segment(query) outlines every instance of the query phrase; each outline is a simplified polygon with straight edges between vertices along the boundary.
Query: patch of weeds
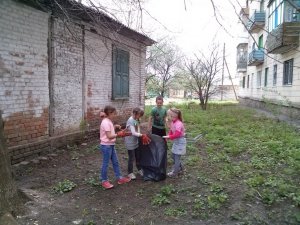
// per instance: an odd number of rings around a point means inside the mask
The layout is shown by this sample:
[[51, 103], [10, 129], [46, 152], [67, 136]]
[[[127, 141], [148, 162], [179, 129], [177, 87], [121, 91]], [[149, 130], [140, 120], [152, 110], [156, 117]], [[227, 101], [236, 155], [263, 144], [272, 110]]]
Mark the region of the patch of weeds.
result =
[[198, 147], [193, 144], [187, 144], [187, 151], [190, 153], [194, 153], [199, 152], [199, 147]]
[[246, 218], [247, 218], [246, 216], [247, 212], [243, 209], [239, 208], [239, 209], [233, 212], [230, 216], [230, 218], [231, 220], [242, 221]]
[[173, 186], [171, 185], [166, 185], [162, 187], [160, 191], [160, 194], [167, 197], [171, 196], [172, 193], [175, 193], [175, 190]]
[[206, 177], [202, 174], [200, 173], [197, 177], [197, 181], [202, 184], [207, 185], [211, 183], [211, 181]]
[[255, 156], [251, 159], [251, 165], [256, 169], [263, 169], [267, 168], [269, 169], [273, 167], [274, 167], [275, 163], [273, 159], [269, 156], [268, 157], [266, 156], [263, 157]]
[[60, 182], [55, 186], [52, 189], [53, 192], [59, 194], [57, 193], [62, 194], [64, 194], [62, 193], [68, 192], [75, 188], [77, 185], [73, 182], [69, 180], [65, 179], [64, 181]]
[[156, 205], [159, 206], [169, 204], [171, 203], [168, 197], [166, 196], [164, 196], [160, 194], [156, 194], [152, 199], [152, 205]]
[[229, 178], [232, 176], [239, 177], [241, 177], [243, 173], [241, 172], [243, 171], [241, 167], [238, 165], [234, 165], [230, 163], [231, 164], [227, 163], [229, 164], [224, 164], [223, 168], [220, 172], [219, 175], [224, 178], [226, 177]]
[[170, 216], [179, 217], [187, 214], [187, 210], [183, 207], [179, 207], [177, 208], [166, 208], [164, 212], [165, 215]]
[[278, 197], [277, 193], [269, 189], [263, 189], [261, 193], [262, 202], [265, 204], [271, 205], [275, 202], [278, 201]]
[[212, 209], [219, 209], [222, 205], [222, 204], [226, 202], [228, 198], [228, 195], [225, 193], [220, 193], [216, 194], [208, 195], [207, 198], [208, 207]]
[[89, 221], [85, 224], [88, 225], [97, 225], [95, 224], [97, 223], [92, 220]]
[[88, 209], [84, 208], [82, 211], [82, 217], [86, 217], [89, 213]]
[[98, 179], [94, 178], [95, 177], [91, 177], [87, 179], [86, 178], [85, 182], [90, 185], [93, 186], [99, 186], [100, 185]]
[[205, 210], [206, 206], [205, 208], [205, 202], [202, 198], [201, 195], [199, 195], [194, 199], [193, 210], [194, 211]]
[[300, 207], [300, 191], [299, 191], [295, 193], [290, 193], [289, 196], [295, 204], [296, 206]]
[[260, 186], [264, 184], [264, 177], [263, 177], [260, 175], [256, 175], [254, 176], [249, 178], [245, 181], [247, 185], [249, 185], [251, 187], [255, 187]]
[[186, 165], [191, 166], [196, 166], [198, 163], [199, 165], [200, 159], [201, 161], [200, 156], [194, 155], [193, 155], [191, 156], [190, 156], [187, 158]]
[[223, 204], [228, 200], [228, 196], [224, 191], [224, 190], [223, 186], [217, 184], [213, 184], [210, 189], [210, 190], [212, 193], [212, 194], [207, 196], [207, 203], [209, 208], [214, 209], [219, 209], [222, 205]]
[[72, 151], [71, 154], [71, 159], [74, 160], [78, 160], [80, 156], [80, 154], [78, 152], [74, 151]]
[[214, 163], [221, 162], [227, 162], [227, 163], [231, 162], [230, 158], [226, 153], [222, 152], [217, 152], [219, 153], [210, 154], [209, 156], [213, 163], [214, 161]]
[[137, 192], [136, 196], [143, 196], [144, 194], [144, 190], [143, 189], [139, 189]]
[[192, 217], [195, 218], [207, 219], [208, 217], [207, 211], [206, 208], [206, 204], [207, 204], [205, 200], [203, 199], [201, 195], [196, 195], [192, 207]]
[[156, 194], [152, 199], [152, 205], [157, 205], [159, 206], [169, 204], [171, 203], [169, 197], [172, 196], [170, 195], [176, 191], [172, 185], [166, 185], [162, 187], [159, 194]]

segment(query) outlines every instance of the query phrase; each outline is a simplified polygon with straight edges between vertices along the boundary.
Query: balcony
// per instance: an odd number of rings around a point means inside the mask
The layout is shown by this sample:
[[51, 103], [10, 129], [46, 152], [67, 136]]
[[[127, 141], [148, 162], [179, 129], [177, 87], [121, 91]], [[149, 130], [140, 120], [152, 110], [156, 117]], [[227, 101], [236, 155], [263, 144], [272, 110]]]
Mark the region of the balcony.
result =
[[256, 12], [256, 10], [249, 20], [247, 24], [247, 29], [250, 31], [248, 32], [256, 33], [260, 30], [264, 28], [265, 22], [265, 12]]
[[294, 49], [296, 49], [299, 45], [300, 24], [299, 20], [295, 22], [283, 22], [285, 23], [279, 25], [276, 29], [272, 30], [267, 37], [266, 42], [266, 48], [268, 52], [268, 53], [277, 54], [282, 54]]
[[262, 64], [264, 61], [264, 51], [261, 49], [257, 49], [253, 50], [249, 55], [248, 60], [248, 66], [256, 66]]

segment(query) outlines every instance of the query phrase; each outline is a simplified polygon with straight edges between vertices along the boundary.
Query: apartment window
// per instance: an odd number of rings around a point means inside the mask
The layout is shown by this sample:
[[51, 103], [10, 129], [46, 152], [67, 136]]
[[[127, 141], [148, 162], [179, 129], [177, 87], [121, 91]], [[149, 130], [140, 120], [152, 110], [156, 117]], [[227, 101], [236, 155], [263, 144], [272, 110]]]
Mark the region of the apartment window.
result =
[[265, 68], [264, 81], [264, 87], [267, 87], [268, 81], [268, 72], [269, 68], [267, 68], [269, 67]]
[[249, 88], [250, 76], [251, 75], [247, 75], [247, 88]]
[[277, 82], [277, 65], [274, 65], [273, 68], [273, 86], [276, 86]]
[[293, 77], [293, 59], [289, 59], [291, 60], [288, 60], [284, 62], [283, 75], [283, 85], [292, 85]]
[[113, 65], [112, 72], [113, 70], [112, 79], [112, 98], [115, 99], [120, 99], [129, 98], [129, 52], [117, 48], [113, 48]]
[[271, 3], [270, 2], [268, 7], [269, 11], [269, 20], [268, 18], [269, 24], [269, 31], [271, 31], [276, 28], [283, 22], [283, 9], [284, 7], [283, 0], [273, 0]]
[[258, 40], [258, 49], [263, 49], [263, 35], [261, 35]]
[[245, 88], [245, 78], [247, 77], [243, 76], [242, 87]]
[[258, 71], [257, 74], [257, 88], [260, 88], [261, 86], [261, 77], [262, 71]]
[[261, 0], [260, 5], [260, 12], [263, 12], [264, 10], [264, 0]]

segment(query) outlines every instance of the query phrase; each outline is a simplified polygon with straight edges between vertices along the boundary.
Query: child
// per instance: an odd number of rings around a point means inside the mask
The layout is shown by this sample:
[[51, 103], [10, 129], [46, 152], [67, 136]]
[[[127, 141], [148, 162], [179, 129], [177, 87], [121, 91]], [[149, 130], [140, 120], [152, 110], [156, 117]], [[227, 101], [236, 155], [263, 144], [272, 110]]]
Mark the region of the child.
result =
[[103, 158], [101, 171], [101, 175], [102, 187], [106, 189], [114, 188], [108, 179], [107, 172], [110, 159], [112, 163], [114, 171], [118, 184], [123, 184], [129, 182], [131, 178], [122, 177], [119, 166], [119, 164], [115, 148], [116, 137], [125, 137], [126, 133], [123, 131], [118, 132], [116, 135], [115, 130], [116, 127], [120, 128], [120, 125], [114, 126], [112, 121], [116, 115], [116, 109], [111, 106], [106, 106], [104, 109], [105, 116], [104, 116], [100, 126], [100, 147], [103, 154]]
[[172, 171], [167, 174], [170, 177], [175, 177], [177, 176], [179, 172], [183, 171], [183, 166], [181, 160], [181, 155], [184, 155], [186, 152], [186, 147], [185, 130], [184, 125], [182, 121], [182, 115], [181, 111], [175, 108], [172, 108], [168, 110], [168, 116], [170, 116], [171, 120], [170, 129], [168, 135], [169, 136], [167, 136], [162, 137], [168, 139], [173, 140], [172, 152], [172, 156], [174, 163], [174, 165]]
[[153, 107], [151, 111], [151, 115], [149, 119], [148, 126], [148, 130], [150, 131], [151, 129], [152, 134], [155, 134], [162, 137], [166, 135], [166, 129], [165, 127], [167, 115], [166, 110], [163, 106], [163, 97], [161, 96], [157, 96], [156, 99], [156, 107]]
[[133, 161], [135, 157], [136, 166], [140, 175], [143, 176], [143, 171], [141, 170], [140, 163], [140, 152], [138, 147], [139, 145], [139, 137], [140, 137], [144, 136], [140, 133], [140, 121], [139, 119], [144, 115], [144, 111], [141, 109], [137, 107], [138, 108], [134, 108], [132, 112], [132, 116], [127, 120], [126, 127], [128, 130], [129, 128], [132, 135], [133, 136], [129, 136], [125, 137], [125, 145], [128, 151], [128, 177], [132, 179], [133, 180], [137, 178], [133, 172]]

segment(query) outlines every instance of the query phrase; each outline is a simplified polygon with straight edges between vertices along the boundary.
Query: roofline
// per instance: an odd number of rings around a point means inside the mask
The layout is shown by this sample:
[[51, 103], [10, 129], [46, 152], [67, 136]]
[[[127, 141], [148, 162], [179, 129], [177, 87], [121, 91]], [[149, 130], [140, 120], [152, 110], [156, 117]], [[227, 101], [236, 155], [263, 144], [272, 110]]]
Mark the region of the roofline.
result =
[[[74, 0], [60, 0], [59, 3], [69, 9], [68, 12], [73, 17], [79, 18], [87, 22], [95, 22], [95, 19], [91, 17], [92, 13], [97, 19], [99, 24], [106, 24], [109, 29], [129, 38], [133, 39], [147, 46], [153, 45], [156, 41], [143, 34], [132, 29], [113, 18], [109, 16], [103, 12], [87, 6]], [[43, 11], [51, 11], [55, 15], [61, 16], [63, 13], [61, 9], [53, 0], [16, 0], [18, 1]]]

